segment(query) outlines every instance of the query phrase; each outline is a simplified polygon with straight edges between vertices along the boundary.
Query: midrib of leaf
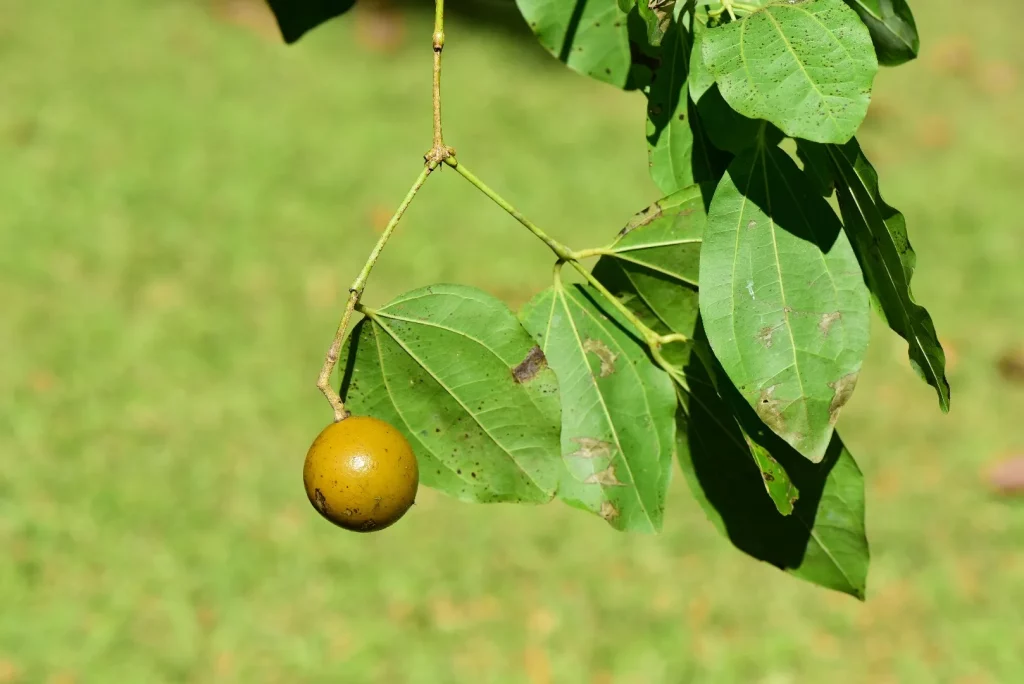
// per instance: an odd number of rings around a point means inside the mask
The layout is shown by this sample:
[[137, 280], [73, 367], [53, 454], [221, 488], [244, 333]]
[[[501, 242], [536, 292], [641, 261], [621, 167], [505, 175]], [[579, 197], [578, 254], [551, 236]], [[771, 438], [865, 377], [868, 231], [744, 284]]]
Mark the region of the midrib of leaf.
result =
[[[749, 201], [748, 197], [754, 175], [753, 171], [757, 164], [757, 155], [755, 154], [745, 190], [742, 194], [742, 202], [738, 213], [731, 278], [730, 283], [734, 285], [736, 281], [740, 240], [744, 213]], [[730, 291], [730, 321], [733, 332], [733, 343], [737, 357], [746, 377], [750, 376], [739, 342], [740, 337], [736, 328], [736, 286], [731, 286]]]
[[655, 243], [647, 243], [636, 245], [629, 245], [621, 247], [613, 246], [610, 250], [616, 254], [654, 248], [676, 246], [684, 244], [694, 244], [703, 242], [701, 238], [689, 238], [685, 239], [681, 239]]
[[[772, 210], [772, 198], [767, 171], [768, 155], [767, 150], [762, 148], [761, 153], [766, 202], [768, 206], [767, 215], [769, 219], [774, 252], [776, 269], [779, 281], [779, 291], [782, 300], [786, 331], [791, 341], [793, 360], [793, 366], [800, 388], [800, 397], [807, 397], [805, 386], [797, 356], [798, 350], [792, 328], [783, 279], [779, 253], [777, 244], [776, 227]], [[802, 401], [799, 405], [809, 426], [811, 422], [809, 410], [806, 401]]]
[[681, 282], [694, 287], [698, 286], [697, 282], [688, 279], [666, 270], [662, 267], [653, 265], [646, 262], [639, 261], [633, 258], [616, 254], [615, 257], [624, 261], [629, 262], [650, 270], [673, 278]]
[[[807, 72], [788, 39], [782, 30], [781, 26], [771, 12], [767, 9], [763, 11], [772, 23], [786, 47], [809, 84], [821, 100], [823, 105], [828, 102], [813, 80]], [[831, 106], [825, 106], [825, 110], [833, 124], [835, 130], [839, 130], [840, 126], [832, 111]], [[813, 18], [821, 25], [820, 20], [804, 10], [800, 10]], [[741, 28], [741, 39], [743, 30], [748, 25], [744, 24]], [[826, 30], [835, 40], [835, 35], [826, 29]]]
[[512, 452], [519, 449], [510, 449], [501, 443], [479, 419], [477, 415], [435, 374], [390, 328], [378, 319], [373, 320], [382, 329], [422, 368], [446, 391], [473, 420], [490, 439], [530, 481], [540, 492], [548, 492], [545, 488], [536, 482], [529, 472], [517, 461]]
[[[800, 214], [804, 222], [808, 227], [815, 238], [816, 243], [820, 245], [821, 241], [816, 222], [809, 219], [804, 211], [804, 204], [800, 201], [778, 163], [773, 157], [772, 162], [777, 172], [777, 176], [785, 187], [789, 195]], [[836, 285], [836, 281], [824, 253], [819, 248], [815, 253], [828, 277], [832, 291], [835, 295], [837, 307], [839, 303], [838, 287]], [[829, 359], [834, 363], [838, 361], [838, 357], [830, 359], [818, 354], [814, 354], [822, 358]], [[846, 339], [845, 327], [841, 327], [843, 338]], [[841, 237], [837, 234], [837, 240]]]
[[[630, 464], [622, 447], [619, 432], [612, 418], [603, 394], [597, 384], [597, 380], [590, 369], [589, 361], [575, 321], [569, 308], [568, 298], [562, 285], [558, 283], [555, 287], [555, 292], [561, 299], [567, 318], [592, 384], [611, 432], [614, 438], [618, 453], [627, 470], [635, 497], [650, 524], [654, 528], [654, 521], [640, 493]], [[599, 328], [604, 329], [602, 323], [595, 318], [581, 305], [577, 305], [583, 314], [593, 319]], [[610, 341], [625, 359], [629, 359], [612, 335], [607, 335]], [[642, 390], [644, 386], [631, 362], [626, 364], [636, 376]], [[648, 415], [652, 415], [647, 401], [646, 392], [642, 392]], [[658, 441], [658, 453], [661, 453], [660, 436], [655, 429], [655, 435]]]
[[[921, 343], [922, 332], [916, 317], [909, 314], [906, 307], [901, 306], [908, 329], [913, 331], [913, 344], [918, 348], [939, 388], [940, 398], [948, 411], [948, 397], [941, 387], [942, 375], [934, 366], [931, 357]], [[828, 152], [847, 186], [851, 188], [850, 194], [866, 226], [871, 233], [875, 233], [875, 229], [872, 225], [856, 193], [852, 191], [852, 186], [848, 179], [844, 162], [848, 163], [843, 155], [837, 155], [832, 145], [827, 145]], [[901, 305], [903, 299], [899, 296], [902, 288], [894, 277], [888, 260], [884, 258], [880, 260]], [[855, 168], [851, 166], [854, 175], [870, 196], [872, 194]], [[918, 306], [911, 295], [909, 279], [907, 279], [907, 297], [911, 304]], [[891, 237], [884, 220], [878, 211], [878, 219], [886, 229], [886, 233]], [[877, 206], [872, 198], [871, 204], [877, 210]], [[902, 258], [899, 269], [903, 269]]]
[[384, 358], [376, 330], [372, 324], [370, 329], [374, 339], [374, 343], [377, 350], [378, 359], [381, 370], [381, 377], [386, 391], [393, 407], [407, 429], [406, 434], [412, 436], [421, 446], [425, 451], [434, 455], [436, 460], [450, 472], [454, 474], [461, 480], [475, 487], [480, 483], [471, 482], [458, 472], [458, 469], [454, 470], [445, 462], [436, 455], [419, 436], [407, 419], [399, 406], [394, 394], [387, 379]]

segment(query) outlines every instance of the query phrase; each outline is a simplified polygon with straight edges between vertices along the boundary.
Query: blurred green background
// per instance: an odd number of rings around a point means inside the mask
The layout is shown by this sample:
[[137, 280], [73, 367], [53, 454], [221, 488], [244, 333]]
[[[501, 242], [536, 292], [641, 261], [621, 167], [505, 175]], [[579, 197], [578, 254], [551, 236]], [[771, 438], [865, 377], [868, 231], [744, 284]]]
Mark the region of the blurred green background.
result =
[[[934, 393], [909, 370], [903, 342], [876, 324], [870, 359], [840, 428], [866, 474], [873, 561], [866, 604], [807, 585], [738, 553], [713, 530], [676, 476], [661, 536], [625, 536], [568, 507], [463, 506], [426, 489], [411, 513], [393, 529], [366, 537], [342, 533], [319, 518], [305, 500], [299, 474], [306, 447], [331, 414], [313, 384], [351, 280], [418, 168], [430, 136], [429, 6], [395, 9], [364, 6], [289, 49], [281, 44], [260, 5], [240, 0], [99, 0], [56, 3], [4, 0], [0, 4], [0, 684], [102, 682], [582, 683], [586, 684], [868, 682], [979, 684], [1024, 681], [1024, 504], [990, 494], [982, 475], [988, 464], [1024, 448], [1024, 388], [999, 376], [997, 359], [1024, 342], [1024, 244], [1022, 3], [994, 0], [981, 5], [915, 0], [924, 49], [918, 62], [881, 73], [863, 138], [881, 173], [886, 199], [906, 213], [919, 260], [915, 294], [932, 310], [951, 359], [953, 413], [942, 417]], [[445, 110], [447, 139], [481, 176], [557, 237], [578, 248], [602, 243], [658, 194], [646, 175], [643, 98], [578, 77], [544, 54], [519, 26], [454, 18], [447, 29]], [[490, 290], [515, 307], [547, 283], [551, 259], [541, 245], [452, 172], [441, 172], [418, 198], [370, 281], [370, 303], [432, 281], [457, 281]]]

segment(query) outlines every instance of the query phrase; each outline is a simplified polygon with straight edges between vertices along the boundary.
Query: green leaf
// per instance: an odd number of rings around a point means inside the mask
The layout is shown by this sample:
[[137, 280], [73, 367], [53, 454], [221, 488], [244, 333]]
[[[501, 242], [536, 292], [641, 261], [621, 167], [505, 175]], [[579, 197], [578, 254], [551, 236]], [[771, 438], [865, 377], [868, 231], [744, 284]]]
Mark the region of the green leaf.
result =
[[577, 72], [620, 87], [625, 86], [629, 77], [631, 58], [627, 21], [628, 9], [624, 10], [616, 0], [516, 0], [519, 10], [543, 46], [561, 61]]
[[[870, 554], [864, 526], [864, 490], [862, 473], [837, 433], [833, 434], [822, 462], [813, 465], [768, 431], [756, 436], [765, 452], [772, 454], [799, 489], [800, 497], [789, 516], [782, 516], [761, 491], [765, 475], [751, 462], [748, 451], [737, 444], [735, 436], [722, 431], [722, 423], [716, 419], [719, 411], [728, 411], [728, 406], [695, 401], [682, 394], [677, 434], [679, 463], [692, 492], [714, 525], [740, 550], [807, 581], [864, 599]], [[687, 368], [686, 376], [691, 386], [700, 386], [708, 380], [705, 367], [697, 361]]]
[[703, 40], [707, 30], [707, 15], [706, 8], [702, 6], [695, 11], [691, 23], [692, 44], [688, 75], [688, 87], [690, 96], [694, 102], [699, 103], [704, 94], [715, 82], [715, 78], [704, 62], [702, 54], [702, 48]]
[[382, 308], [367, 314], [351, 333], [343, 353], [344, 367], [341, 395], [353, 413], [375, 416], [396, 426], [410, 440], [418, 459], [423, 483], [466, 501], [489, 502], [545, 502], [553, 496], [561, 470], [560, 415], [557, 379], [528, 333], [502, 302], [476, 289], [455, 285], [436, 285], [404, 294]]
[[[603, 257], [594, 268], [594, 276], [624, 303], [649, 327], [662, 334], [679, 333], [693, 337], [699, 318], [697, 282], [700, 246], [706, 218], [700, 188], [690, 187], [663, 199], [637, 215], [625, 228], [607, 256]], [[785, 472], [771, 456], [747, 437], [732, 417], [733, 410], [724, 406], [715, 382], [685, 388], [694, 400], [708, 406], [714, 421], [722, 423], [721, 431], [732, 444], [732, 448], [746, 449], [762, 471], [766, 489], [783, 514], [789, 513], [798, 494]], [[688, 363], [692, 348], [690, 343], [673, 343], [664, 347], [662, 351], [667, 360], [681, 369]]]
[[804, 175], [819, 194], [824, 197], [831, 197], [835, 190], [835, 179], [833, 165], [828, 151], [830, 146], [797, 139], [797, 154], [803, 165]]
[[747, 118], [732, 109], [722, 97], [716, 83], [703, 96], [697, 106], [700, 120], [703, 124], [708, 138], [716, 148], [735, 154], [741, 153], [760, 143], [769, 146], [775, 146], [784, 138], [784, 134], [776, 127], [766, 122]]
[[936, 390], [942, 410], [949, 411], [950, 389], [945, 374], [945, 357], [932, 320], [927, 310], [915, 302], [910, 285], [916, 263], [916, 255], [910, 245], [904, 215], [884, 202], [880, 192], [876, 172], [855, 139], [843, 146], [828, 145], [826, 149], [834, 165], [838, 199], [846, 231], [851, 240], [877, 308], [892, 330], [908, 341], [910, 360], [916, 371]]
[[847, 4], [855, 10], [869, 30], [880, 63], [889, 66], [895, 66], [916, 58], [919, 50], [919, 38], [913, 14], [906, 0], [845, 0]]
[[275, 16], [283, 37], [286, 42], [290, 44], [295, 42], [307, 32], [332, 18], [340, 15], [348, 10], [355, 4], [355, 0], [266, 0], [269, 6]]
[[654, 532], [662, 527], [666, 492], [670, 481], [674, 440], [676, 399], [671, 379], [648, 359], [647, 349], [627, 323], [589, 286], [555, 284], [525, 306], [520, 316], [541, 346], [562, 387], [562, 435], [563, 473], [557, 496], [571, 505], [598, 514], [618, 530]]
[[866, 115], [872, 83], [878, 64], [868, 31], [855, 12], [839, 0], [786, 0], [769, 4], [740, 20], [707, 30], [702, 43], [703, 61], [714, 76], [724, 98], [733, 109], [750, 119], [766, 119], [790, 136], [821, 142], [844, 143], [852, 137]]
[[700, 307], [710, 344], [728, 375], [767, 425], [811, 461], [820, 461], [826, 453], [839, 411], [852, 394], [869, 339], [869, 300], [857, 259], [835, 214], [788, 155], [780, 149], [759, 147], [735, 158], [716, 191], [709, 210], [700, 263]]
[[686, 81], [689, 57], [689, 40], [687, 32], [674, 21], [670, 26], [662, 46], [662, 57], [648, 94], [647, 133], [650, 171], [652, 178], [661, 191], [668, 194], [691, 185], [719, 178], [729, 158], [711, 145], [704, 133], [701, 120], [687, 94]]

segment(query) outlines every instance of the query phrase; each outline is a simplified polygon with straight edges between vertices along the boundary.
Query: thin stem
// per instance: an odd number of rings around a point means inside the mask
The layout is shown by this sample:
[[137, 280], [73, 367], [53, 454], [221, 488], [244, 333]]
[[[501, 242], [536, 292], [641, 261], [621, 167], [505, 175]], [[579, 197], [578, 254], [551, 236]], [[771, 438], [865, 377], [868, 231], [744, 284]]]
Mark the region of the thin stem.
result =
[[660, 336], [645, 324], [627, 307], [616, 297], [584, 266], [574, 259], [570, 259], [566, 261], [571, 264], [584, 279], [608, 300], [637, 330], [643, 337], [645, 341], [652, 350], [660, 346]]
[[596, 248], [591, 248], [575, 251], [573, 254], [574, 259], [580, 260], [597, 256], [613, 255], [614, 251], [608, 247], [600, 247]]
[[348, 413], [340, 396], [331, 386], [330, 379], [339, 358], [341, 349], [351, 316], [358, 305], [368, 277], [381, 253], [408, 207], [435, 167], [428, 164], [423, 168], [385, 228], [362, 269], [349, 290], [350, 294], [343, 316], [327, 353], [316, 384], [333, 408], [336, 422], [348, 417]]
[[683, 343], [691, 341], [687, 335], [680, 333], [673, 333], [669, 334], [659, 336], [660, 345], [678, 342]]
[[641, 334], [649, 345], [654, 346], [659, 344], [659, 335], [648, 327], [581, 264], [578, 259], [580, 254], [597, 253], [599, 250], [586, 250], [582, 252], [574, 252], [564, 245], [547, 235], [543, 230], [527, 219], [508, 202], [465, 167], [465, 165], [452, 158], [445, 161], [448, 165], [456, 169], [456, 171], [545, 243], [553, 251], [560, 261], [569, 263], [623, 315]]
[[447, 164], [454, 169], [468, 181], [529, 230], [549, 247], [559, 259], [568, 262], [575, 262], [574, 252], [561, 243], [547, 235], [544, 231], [530, 221], [503, 198], [475, 175], [463, 164], [453, 157], [446, 160]]
[[454, 150], [446, 146], [443, 139], [441, 111], [441, 59], [445, 41], [444, 26], [444, 0], [435, 0], [435, 22], [432, 40], [433, 56], [433, 83], [432, 87], [433, 103], [433, 141], [431, 149], [425, 154], [425, 160], [428, 166], [436, 166], [454, 155]]

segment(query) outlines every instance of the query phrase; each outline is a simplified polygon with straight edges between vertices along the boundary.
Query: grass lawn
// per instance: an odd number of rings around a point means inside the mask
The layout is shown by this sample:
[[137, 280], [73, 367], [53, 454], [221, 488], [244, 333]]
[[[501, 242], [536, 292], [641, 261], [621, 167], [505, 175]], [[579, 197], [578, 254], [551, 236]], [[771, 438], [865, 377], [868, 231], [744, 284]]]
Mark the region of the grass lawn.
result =
[[[1024, 342], [1024, 143], [1018, 133], [1024, 104], [1023, 4], [993, 0], [978, 10], [941, 0], [915, 0], [925, 51], [916, 64], [882, 72], [864, 138], [880, 169], [886, 199], [905, 212], [920, 261], [914, 294], [930, 308], [952, 356], [953, 412], [943, 418], [932, 390], [912, 375], [902, 341], [876, 325], [869, 362], [839, 428], [866, 473], [873, 560], [866, 604], [812, 587], [741, 555], [713, 530], [676, 476], [661, 536], [625, 536], [568, 507], [468, 506], [424, 490], [414, 510], [395, 528], [369, 537], [342, 533], [320, 519], [305, 500], [299, 474], [307, 444], [331, 415], [313, 383], [351, 280], [430, 145], [428, 13], [407, 15], [408, 40], [392, 54], [359, 48], [351, 15], [290, 49], [213, 18], [199, 1], [107, 0], [53, 3], [9, 0], [0, 4], [0, 683], [331, 683], [724, 684], [852, 683], [993, 684], [1024, 681], [1024, 504], [989, 495], [978, 474], [992, 460], [1024, 448], [1024, 389], [1001, 380], [994, 365], [1002, 351]], [[446, 129], [462, 160], [549, 231], [576, 248], [601, 243], [658, 194], [646, 175], [642, 98], [575, 76], [528, 42], [499, 30], [453, 20], [446, 49]], [[370, 280], [369, 303], [436, 280], [480, 286], [517, 305], [547, 283], [551, 258], [534, 238], [449, 170], [431, 178]]]

